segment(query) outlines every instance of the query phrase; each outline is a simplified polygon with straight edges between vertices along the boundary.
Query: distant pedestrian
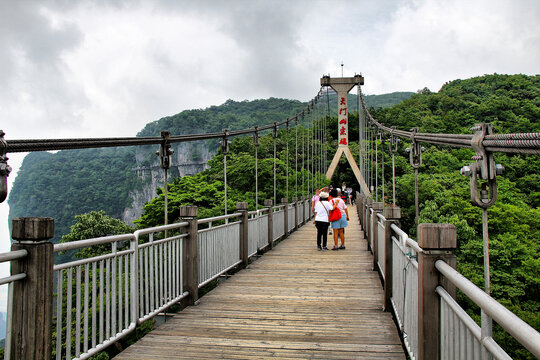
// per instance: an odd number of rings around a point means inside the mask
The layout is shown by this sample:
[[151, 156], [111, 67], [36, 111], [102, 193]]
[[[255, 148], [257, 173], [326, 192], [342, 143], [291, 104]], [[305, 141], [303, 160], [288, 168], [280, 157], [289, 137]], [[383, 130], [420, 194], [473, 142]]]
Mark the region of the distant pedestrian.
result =
[[328, 193], [324, 192], [320, 192], [319, 195], [320, 199], [315, 204], [314, 210], [315, 216], [314, 223], [317, 229], [317, 246], [318, 250], [328, 250], [327, 245], [327, 237], [329, 224], [329, 213], [332, 209], [332, 205], [328, 201]]
[[[348, 226], [349, 217], [346, 204], [341, 198], [341, 193], [338, 189], [334, 189], [331, 194], [333, 198], [331, 202], [333, 209], [339, 209], [341, 213], [341, 217], [339, 220], [331, 222], [332, 227], [334, 236], [334, 246], [332, 250], [345, 249], [345, 239], [344, 228]], [[341, 240], [341, 244], [338, 248], [338, 236]]]
[[317, 189], [316, 188], [315, 194], [312, 198], [311, 200], [312, 204], [311, 203], [312, 211], [313, 213], [314, 211], [315, 205], [320, 199], [320, 194], [321, 190]]

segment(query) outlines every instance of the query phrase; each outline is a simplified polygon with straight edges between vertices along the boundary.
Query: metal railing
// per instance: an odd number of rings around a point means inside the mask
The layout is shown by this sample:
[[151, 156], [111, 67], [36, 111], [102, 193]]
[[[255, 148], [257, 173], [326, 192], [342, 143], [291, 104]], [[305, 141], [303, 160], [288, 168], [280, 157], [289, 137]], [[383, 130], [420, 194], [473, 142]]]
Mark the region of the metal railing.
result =
[[[239, 241], [240, 233], [240, 221], [233, 221], [225, 224], [198, 231], [199, 281], [200, 288], [237, 265], [241, 262], [240, 255], [240, 245]], [[236, 213], [228, 215], [212, 218], [212, 221], [227, 220], [236, 218], [241, 214]], [[199, 224], [209, 223], [208, 219], [198, 220]]]
[[[51, 245], [53, 253], [86, 249], [84, 256], [95, 252], [95, 256], [54, 265], [51, 270], [54, 277], [53, 305], [54, 350], [56, 359], [87, 359], [134, 331], [137, 325], [155, 316], [190, 295], [185, 278], [187, 241], [194, 235], [197, 240], [197, 259], [198, 263], [196, 277], [199, 288], [242, 263], [241, 242], [247, 242], [249, 257], [267, 247], [270, 241], [268, 232], [269, 208], [248, 213], [252, 216], [243, 224], [241, 213], [237, 213], [205, 219], [195, 220], [197, 227], [196, 234], [190, 234], [189, 222], [184, 222], [138, 230], [131, 234], [116, 235]], [[284, 236], [284, 212], [283, 205], [274, 208], [273, 216], [276, 239]], [[0, 262], [15, 262], [27, 258], [28, 251], [24, 249], [0, 254]], [[19, 273], [0, 279], [0, 285], [26, 279], [26, 273]], [[291, 230], [303, 223], [301, 217], [295, 225], [294, 205]], [[247, 226], [248, 239], [242, 240], [241, 233], [243, 226]], [[7, 339], [6, 355], [9, 359], [9, 339]], [[11, 324], [8, 310], [8, 338]], [[9, 308], [13, 300], [10, 293]], [[306, 200], [298, 205], [305, 206]], [[213, 227], [213, 223], [221, 224]]]
[[394, 224], [390, 226], [398, 238], [392, 235], [392, 245], [393, 257], [392, 268], [393, 266], [392, 296], [391, 300], [394, 313], [400, 329], [403, 335], [403, 341], [410, 357], [418, 353], [418, 266], [416, 250], [410, 245], [415, 244], [416, 248], [420, 250], [416, 242], [409, 238], [407, 234]]
[[384, 223], [386, 219], [381, 214], [377, 214], [377, 239], [379, 239], [376, 246], [378, 247], [378, 257], [377, 261], [379, 272], [384, 280], [385, 274], [385, 265], [386, 267], [385, 258], [385, 245], [384, 241], [385, 235], [385, 230]]
[[276, 206], [274, 209], [273, 216], [273, 240], [275, 241], [279, 239], [285, 235], [284, 225], [285, 223], [285, 212], [284, 208], [285, 204], [280, 206]]
[[290, 232], [294, 229], [295, 225], [295, 207], [294, 203], [288, 205], [288, 212], [287, 210], [288, 221], [287, 223], [288, 227], [287, 231]]
[[[12, 293], [12, 284], [16, 281], [20, 281], [26, 278], [26, 273], [18, 273], [6, 277], [0, 278], [0, 285], [8, 285], [7, 317], [6, 323], [6, 327], [5, 358], [9, 360], [11, 351], [9, 338], [11, 333], [11, 320], [12, 309], [11, 309], [13, 302]], [[0, 263], [10, 262], [10, 266], [14, 261], [26, 258], [28, 254], [28, 251], [23, 249], [0, 254]]]
[[[358, 209], [359, 219], [364, 229], [369, 229], [366, 233], [368, 244], [375, 257], [373, 268], [381, 273], [385, 290], [385, 298], [389, 294], [387, 311], [393, 311], [406, 349], [411, 359], [426, 359], [426, 347], [433, 346], [426, 339], [436, 333], [437, 357], [443, 359], [483, 359], [492, 357], [496, 359], [511, 359], [508, 355], [491, 336], [482, 336], [482, 330], [456, 301], [455, 287], [459, 288], [468, 298], [490, 316], [504, 329], [535, 356], [540, 357], [540, 334], [534, 329], [456, 271], [454, 267], [445, 262], [443, 258], [455, 259], [450, 248], [438, 248], [424, 249], [395, 223], [395, 217], [389, 219], [369, 205], [361, 195], [359, 199]], [[419, 284], [437, 284], [429, 294], [435, 294], [436, 299], [428, 299]], [[386, 231], [390, 232], [392, 254], [385, 253], [387, 236]], [[386, 256], [391, 256], [391, 269], [385, 269]], [[445, 224], [420, 224], [419, 231], [423, 225], [438, 227], [449, 226]], [[445, 242], [438, 238], [432, 243]], [[389, 226], [385, 226], [387, 221], [394, 221]], [[456, 243], [456, 231], [452, 240]], [[386, 290], [386, 286], [391, 286], [391, 291]], [[377, 226], [377, 231], [373, 232], [373, 226]], [[387, 278], [387, 274], [391, 274], [391, 280]], [[420, 263], [419, 258], [425, 259]]]

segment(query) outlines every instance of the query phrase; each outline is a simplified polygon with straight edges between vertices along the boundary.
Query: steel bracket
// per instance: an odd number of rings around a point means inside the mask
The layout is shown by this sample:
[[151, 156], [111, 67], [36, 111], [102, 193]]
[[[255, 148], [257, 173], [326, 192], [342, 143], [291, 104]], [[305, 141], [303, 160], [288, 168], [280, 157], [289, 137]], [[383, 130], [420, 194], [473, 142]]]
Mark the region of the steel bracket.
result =
[[[492, 153], [486, 151], [483, 145], [483, 140], [485, 136], [493, 133], [493, 125], [484, 123], [475, 125], [471, 130], [475, 132], [471, 141], [471, 146], [477, 155], [473, 156], [474, 163], [470, 164], [469, 169], [466, 168], [462, 169], [462, 174], [470, 176], [471, 203], [476, 206], [487, 209], [493, 205], [497, 199], [497, 187], [496, 176], [499, 170], [502, 174], [503, 167], [495, 165], [494, 157]], [[487, 183], [482, 184], [482, 189], [479, 194], [478, 187], [478, 179], [487, 180]]]
[[222, 153], [223, 155], [227, 155], [229, 153], [230, 149], [230, 141], [228, 140], [229, 136], [229, 131], [226, 129], [222, 131], [224, 135], [222, 139], [221, 147]]
[[6, 155], [7, 143], [4, 138], [5, 133], [0, 129], [0, 203], [4, 201], [7, 197], [8, 192], [7, 179], [12, 169], [7, 163], [8, 158], [9, 159]]
[[167, 131], [163, 131], [161, 132], [162, 142], [160, 148], [158, 152], [156, 152], [156, 155], [158, 155], [160, 160], [160, 166], [164, 169], [169, 169], [171, 166], [171, 155], [175, 152], [171, 149], [171, 145], [169, 142], [170, 133]]
[[475, 155], [472, 160], [476, 160], [477, 170], [479, 170], [481, 179], [487, 180], [491, 179], [495, 179], [496, 175], [496, 168], [494, 159], [493, 154], [486, 151], [483, 145], [483, 141], [486, 135], [491, 135], [493, 132], [493, 125], [484, 123], [475, 125], [471, 130], [474, 131], [473, 139], [471, 141], [471, 146], [475, 152]]
[[422, 164], [422, 155], [423, 149], [421, 145], [416, 141], [416, 133], [417, 135], [419, 129], [416, 127], [411, 129], [412, 134], [411, 135], [411, 143], [412, 141], [411, 147], [409, 153], [409, 158], [411, 166], [415, 169], [418, 169]]
[[254, 146], [257, 147], [260, 145], [259, 140], [258, 126], [256, 126], [254, 127], [255, 131], [253, 137], [254, 142]]
[[394, 132], [396, 128], [395, 126], [392, 126], [390, 133], [390, 137], [389, 146], [390, 150], [394, 155], [397, 151], [399, 142], [400, 142], [400, 139], [394, 135]]

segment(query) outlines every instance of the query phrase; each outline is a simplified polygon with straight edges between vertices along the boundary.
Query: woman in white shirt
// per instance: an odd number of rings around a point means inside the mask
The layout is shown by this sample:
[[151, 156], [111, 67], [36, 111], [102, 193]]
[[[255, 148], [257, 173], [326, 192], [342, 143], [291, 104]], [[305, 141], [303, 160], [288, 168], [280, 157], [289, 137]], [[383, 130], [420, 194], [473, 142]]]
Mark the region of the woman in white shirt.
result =
[[315, 203], [314, 211], [315, 215], [314, 223], [317, 229], [317, 246], [318, 250], [328, 250], [327, 245], [327, 236], [329, 224], [329, 212], [334, 208], [328, 201], [328, 193], [323, 191], [319, 193], [320, 200]]

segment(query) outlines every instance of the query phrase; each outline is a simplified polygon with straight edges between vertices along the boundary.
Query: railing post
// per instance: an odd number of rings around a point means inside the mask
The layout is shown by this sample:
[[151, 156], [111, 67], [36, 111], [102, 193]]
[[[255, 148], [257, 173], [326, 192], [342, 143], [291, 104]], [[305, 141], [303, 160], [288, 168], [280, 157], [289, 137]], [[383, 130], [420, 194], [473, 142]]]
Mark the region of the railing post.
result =
[[439, 274], [434, 265], [437, 260], [442, 259], [455, 269], [456, 267], [456, 256], [451, 252], [457, 247], [457, 235], [456, 226], [449, 224], [429, 224], [425, 223], [418, 226], [418, 244], [424, 251], [418, 255], [418, 359], [423, 360], [440, 359], [440, 299], [435, 290], [438, 285], [443, 285], [452, 297], [456, 298], [456, 290], [454, 286], [448, 286], [448, 281], [442, 281], [442, 275]]
[[288, 237], [288, 199], [286, 198], [282, 198], [281, 201], [282, 205], [284, 205], [284, 238]]
[[54, 222], [52, 218], [35, 217], [33, 218], [16, 218], [12, 220], [12, 238], [19, 241], [11, 246], [11, 251], [25, 250], [29, 253], [25, 258], [12, 262], [11, 269], [11, 275], [26, 273], [26, 278], [12, 283], [10, 296], [13, 300], [11, 312], [11, 333], [7, 334], [9, 343], [5, 359], [49, 359], [51, 355], [51, 349], [52, 339], [51, 334], [53, 305], [53, 268], [54, 264], [53, 249], [53, 244], [48, 240], [54, 237]]
[[391, 299], [392, 295], [393, 277], [393, 245], [391, 224], [395, 224], [399, 226], [399, 220], [401, 217], [401, 209], [396, 206], [391, 207], [385, 207], [383, 211], [383, 215], [385, 218], [385, 237], [384, 241], [385, 251], [385, 260], [384, 293], [384, 301], [385, 311], [391, 311], [392, 309]]
[[236, 206], [236, 210], [241, 213], [240, 218], [241, 222], [240, 227], [240, 258], [242, 262], [242, 266], [245, 268], [248, 264], [249, 258], [248, 244], [249, 238], [248, 223], [249, 225], [248, 206], [248, 202], [237, 202]]
[[188, 236], [184, 241], [184, 261], [183, 265], [184, 269], [186, 288], [189, 293], [189, 297], [187, 300], [187, 305], [196, 305], [198, 302], [198, 286], [199, 282], [198, 269], [198, 229], [197, 216], [198, 210], [197, 206], [181, 206], [179, 209], [179, 216], [182, 221], [186, 221], [189, 223], [188, 228]]
[[298, 199], [297, 197], [293, 197], [292, 199], [295, 205], [294, 204], [295, 213], [294, 222], [295, 220], [294, 227], [294, 231], [297, 231], [299, 227], [298, 220]]
[[266, 199], [264, 202], [264, 206], [269, 208], [268, 209], [268, 228], [267, 232], [268, 234], [268, 246], [270, 250], [273, 248], [273, 201], [270, 199]]
[[378, 241], [383, 241], [378, 238], [378, 219], [377, 214], [382, 213], [384, 205], [382, 202], [373, 202], [373, 213], [371, 219], [371, 225], [373, 232], [372, 234], [373, 238], [373, 270], [378, 271], [377, 265], [378, 257]]

